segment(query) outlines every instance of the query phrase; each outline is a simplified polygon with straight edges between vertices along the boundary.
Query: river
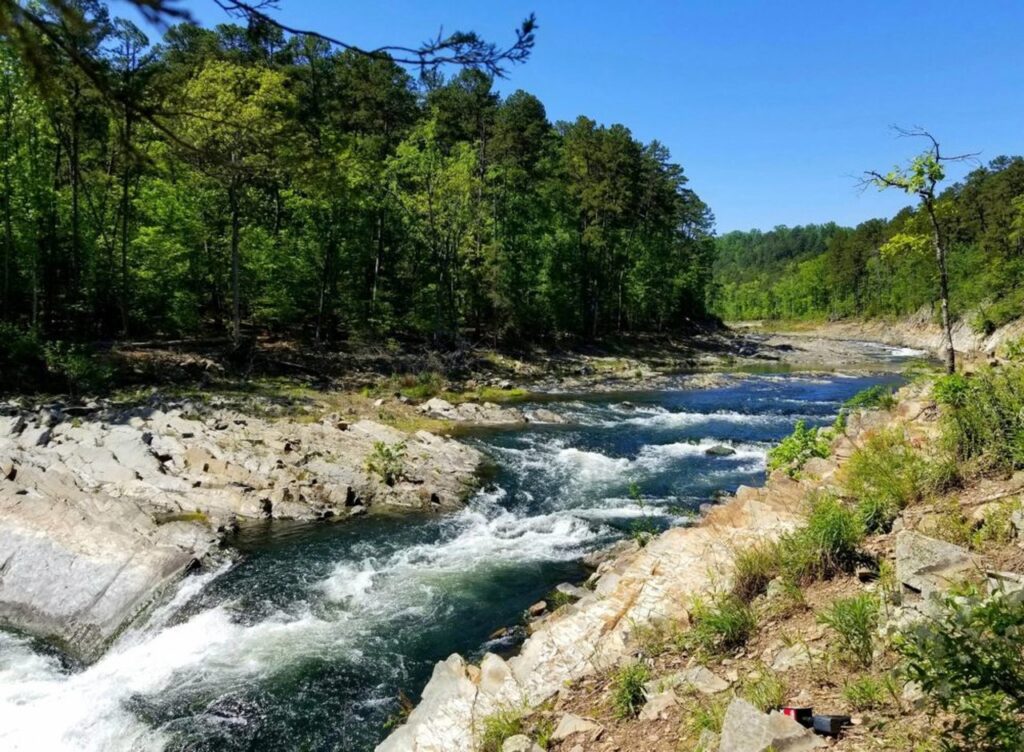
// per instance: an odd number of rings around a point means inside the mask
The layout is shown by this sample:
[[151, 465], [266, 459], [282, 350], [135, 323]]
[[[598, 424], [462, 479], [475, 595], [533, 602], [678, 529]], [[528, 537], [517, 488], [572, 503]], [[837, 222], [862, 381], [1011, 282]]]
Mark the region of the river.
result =
[[[584, 577], [580, 557], [630, 533], [637, 523], [660, 527], [687, 523], [702, 504], [741, 485], [763, 483], [766, 450], [803, 418], [815, 426], [830, 423], [843, 401], [871, 384], [898, 383], [897, 364], [916, 353], [879, 347], [877, 372], [819, 376], [781, 373], [737, 375], [724, 386], [695, 390], [556, 396], [543, 404], [568, 419], [566, 424], [476, 431], [465, 437], [490, 455], [497, 470], [463, 510], [447, 515], [370, 516], [343, 524], [295, 525], [277, 523], [245, 529], [236, 542], [238, 556], [218, 569], [185, 578], [172, 600], [118, 639], [102, 659], [87, 667], [73, 666], [54, 651], [28, 639], [0, 631], [0, 750], [371, 750], [386, 734], [385, 723], [398, 709], [399, 690], [415, 700], [436, 661], [456, 651], [471, 656], [512, 649], [512, 642], [487, 639], [500, 627], [521, 621], [524, 610], [559, 583]], [[736, 452], [728, 456], [708, 455], [707, 448], [725, 444]]]

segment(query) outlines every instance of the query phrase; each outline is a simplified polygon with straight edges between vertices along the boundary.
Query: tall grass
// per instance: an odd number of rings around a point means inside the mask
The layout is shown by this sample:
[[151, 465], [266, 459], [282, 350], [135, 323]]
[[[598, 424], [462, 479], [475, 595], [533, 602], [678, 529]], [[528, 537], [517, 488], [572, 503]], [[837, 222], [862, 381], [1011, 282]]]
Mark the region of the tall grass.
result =
[[890, 428], [870, 436], [862, 447], [853, 453], [844, 467], [843, 478], [846, 491], [857, 500], [858, 513], [868, 531], [887, 531], [903, 508], [921, 498], [929, 484], [931, 477], [929, 463], [911, 447], [901, 428]]
[[613, 706], [616, 716], [621, 719], [635, 717], [644, 703], [643, 685], [652, 678], [647, 664], [637, 661], [621, 668], [616, 674], [612, 683], [612, 698]]
[[1024, 366], [1014, 364], [996, 368], [985, 368], [969, 378], [959, 374], [947, 376], [937, 380], [933, 388], [934, 398], [945, 407], [944, 434], [950, 448], [961, 462], [969, 463], [980, 472], [994, 471], [1009, 472], [1024, 468]]

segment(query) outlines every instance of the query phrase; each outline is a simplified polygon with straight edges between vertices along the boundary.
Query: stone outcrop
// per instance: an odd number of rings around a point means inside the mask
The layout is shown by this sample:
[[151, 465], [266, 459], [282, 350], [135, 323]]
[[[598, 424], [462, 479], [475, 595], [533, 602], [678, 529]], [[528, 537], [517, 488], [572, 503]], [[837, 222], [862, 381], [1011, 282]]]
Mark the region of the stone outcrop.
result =
[[[273, 422], [220, 409], [197, 414], [195, 407], [147, 405], [128, 409], [96, 406], [65, 411], [59, 406], [0, 416], [0, 623], [53, 641], [75, 656], [88, 660], [97, 657], [109, 641], [159, 596], [163, 589], [217, 547], [221, 536], [241, 520], [256, 518], [318, 519], [351, 516], [378, 504], [423, 508], [457, 506], [471, 490], [482, 455], [470, 447], [424, 432], [411, 437], [393, 428], [364, 420], [350, 426], [334, 417], [313, 423]], [[387, 447], [395, 458], [390, 478], [370, 468], [372, 458]]]
[[827, 746], [826, 742], [792, 719], [777, 711], [765, 714], [741, 698], [734, 698], [728, 707], [723, 722], [718, 748], [719, 752], [803, 752]]
[[526, 416], [520, 409], [503, 407], [491, 402], [478, 403], [466, 402], [456, 405], [436, 396], [419, 406], [420, 411], [431, 417], [459, 423], [471, 423], [477, 425], [498, 425], [524, 423], [528, 421]]

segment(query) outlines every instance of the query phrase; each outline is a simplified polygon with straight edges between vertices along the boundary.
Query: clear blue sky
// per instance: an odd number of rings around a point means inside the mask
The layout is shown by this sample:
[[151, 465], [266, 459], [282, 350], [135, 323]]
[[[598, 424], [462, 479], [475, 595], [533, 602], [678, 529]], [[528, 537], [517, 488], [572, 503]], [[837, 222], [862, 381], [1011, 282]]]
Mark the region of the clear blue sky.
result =
[[[729, 2], [725, 0], [634, 0], [630, 2], [547, 0], [428, 0], [280, 0], [277, 16], [291, 25], [315, 29], [369, 47], [390, 44], [414, 45], [439, 30], [472, 29], [493, 40], [508, 41], [520, 20], [534, 10], [540, 26], [535, 54], [497, 86], [505, 94], [521, 87], [541, 97], [552, 121], [584, 114], [606, 123], [622, 122], [641, 140], [660, 139], [684, 167], [694, 188], [715, 211], [719, 232], [833, 220], [851, 225], [873, 216], [889, 216], [907, 203], [905, 198], [855, 190], [855, 176], [866, 168], [888, 168], [914, 153], [921, 145], [894, 137], [889, 125], [924, 126], [937, 135], [949, 151], [980, 151], [982, 160], [1024, 152], [1024, 1], [988, 0], [972, 3], [943, 0], [874, 0], [856, 3], [804, 2]], [[202, 23], [222, 23], [225, 15], [208, 0], [184, 0]], [[123, 12], [123, 2], [113, 2], [113, 11]]]

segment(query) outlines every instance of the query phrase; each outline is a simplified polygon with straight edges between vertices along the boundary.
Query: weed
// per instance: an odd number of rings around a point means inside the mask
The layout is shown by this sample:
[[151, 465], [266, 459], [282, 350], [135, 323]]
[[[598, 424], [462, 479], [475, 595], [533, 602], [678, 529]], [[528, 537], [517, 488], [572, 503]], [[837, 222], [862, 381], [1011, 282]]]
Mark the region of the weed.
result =
[[773, 672], [766, 668], [764, 668], [744, 683], [742, 690], [743, 698], [763, 712], [767, 712], [782, 706], [786, 695], [786, 687], [782, 680]]
[[1021, 650], [1020, 636], [1024, 627], [1024, 605], [1000, 592], [988, 597], [967, 594], [947, 597], [934, 618], [916, 624], [894, 640], [894, 647], [905, 659], [905, 672], [909, 678], [919, 683], [926, 694], [939, 708], [955, 716], [949, 725], [947, 746], [951, 749], [1002, 752], [1024, 749], [1024, 655]]
[[718, 654], [733, 651], [743, 646], [749, 638], [756, 625], [756, 617], [750, 606], [731, 592], [719, 595], [709, 600], [696, 597], [691, 607], [691, 628], [684, 638], [696, 648], [708, 654]]
[[612, 682], [612, 698], [613, 706], [616, 716], [621, 719], [635, 717], [644, 703], [643, 685], [651, 678], [650, 670], [646, 664], [638, 661], [622, 667], [616, 674]]
[[780, 557], [778, 544], [770, 541], [761, 541], [738, 551], [734, 556], [734, 569], [732, 591], [738, 598], [748, 603], [765, 591], [770, 581], [779, 574], [779, 561]]
[[535, 742], [541, 749], [548, 749], [551, 743], [553, 734], [555, 730], [555, 725], [552, 717], [545, 717], [536, 723], [534, 730]]
[[816, 457], [823, 458], [828, 456], [830, 451], [830, 437], [817, 428], [809, 428], [805, 421], [801, 420], [796, 423], [793, 432], [768, 452], [767, 461], [768, 470], [785, 469], [790, 475], [794, 475], [805, 463], [809, 458]]
[[901, 510], [909, 504], [920, 499], [927, 485], [927, 462], [913, 450], [900, 429], [890, 429], [874, 434], [851, 456], [844, 469], [844, 483], [847, 490], [857, 501], [858, 512], [868, 531], [888, 531]]
[[[694, 697], [693, 704], [687, 703], [693, 710], [684, 721], [681, 730], [684, 740], [695, 746], [702, 733], [708, 731], [718, 735], [721, 731], [729, 700], [725, 695], [712, 698], [708, 698], [701, 696]], [[714, 752], [711, 750], [694, 747], [697, 752]]]
[[834, 630], [839, 638], [839, 646], [842, 651], [842, 656], [847, 662], [867, 667], [871, 665], [873, 658], [874, 635], [877, 627], [879, 607], [877, 599], [869, 594], [863, 593], [854, 597], [836, 600], [830, 607], [818, 615], [818, 621]]
[[932, 391], [935, 399], [947, 408], [944, 417], [944, 434], [948, 446], [962, 462], [972, 463], [980, 473], [992, 470], [1007, 472], [1024, 468], [1024, 366], [1010, 365], [998, 369], [988, 368], [982, 370], [969, 379], [959, 374], [944, 377], [936, 381]]
[[864, 676], [853, 680], [846, 684], [842, 691], [843, 697], [856, 710], [861, 712], [879, 708], [886, 703], [887, 691], [883, 683], [874, 677], [870, 676]]
[[482, 721], [479, 742], [479, 752], [500, 752], [505, 741], [512, 736], [522, 733], [524, 726], [523, 712], [521, 710], [509, 708], [494, 713], [485, 717]]
[[779, 544], [782, 572], [785, 579], [796, 584], [830, 577], [840, 571], [849, 570], [856, 561], [857, 550], [864, 538], [864, 527], [858, 516], [832, 495], [820, 494], [811, 499], [807, 523], [805, 527], [784, 537]]
[[844, 411], [867, 409], [878, 409], [891, 410], [896, 404], [893, 387], [879, 384], [863, 390], [844, 402], [843, 407]]
[[365, 467], [369, 471], [377, 474], [386, 485], [391, 486], [404, 475], [404, 459], [407, 445], [402, 441], [390, 445], [382, 441], [375, 441], [371, 452], [366, 461]]

